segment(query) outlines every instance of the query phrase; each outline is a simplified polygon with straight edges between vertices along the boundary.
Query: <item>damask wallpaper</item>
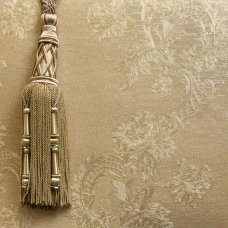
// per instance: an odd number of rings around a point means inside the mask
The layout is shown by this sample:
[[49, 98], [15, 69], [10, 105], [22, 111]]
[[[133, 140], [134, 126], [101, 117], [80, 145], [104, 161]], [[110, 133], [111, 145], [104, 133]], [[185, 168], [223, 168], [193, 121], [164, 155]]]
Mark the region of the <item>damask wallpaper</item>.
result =
[[19, 175], [21, 127], [21, 91], [30, 78], [40, 33], [40, 7], [39, 0], [0, 0], [0, 7], [0, 157], [0, 228], [59, 228], [63, 227], [76, 228], [145, 228], [228, 228], [228, 77], [227, 73], [228, 67], [228, 0], [62, 0], [58, 2], [58, 28], [60, 43], [58, 58], [58, 78], [65, 96], [69, 136], [72, 204], [71, 209], [46, 210], [21, 207], [19, 200]]

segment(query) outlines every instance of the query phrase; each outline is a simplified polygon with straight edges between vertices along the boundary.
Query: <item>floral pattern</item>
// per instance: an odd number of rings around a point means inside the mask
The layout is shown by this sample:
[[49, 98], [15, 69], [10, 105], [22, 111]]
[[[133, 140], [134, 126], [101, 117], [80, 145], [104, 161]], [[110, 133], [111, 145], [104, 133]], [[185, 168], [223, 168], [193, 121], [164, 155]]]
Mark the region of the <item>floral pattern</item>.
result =
[[70, 212], [71, 217], [73, 217], [78, 225], [84, 227], [108, 227], [112, 223], [113, 217], [110, 213], [101, 208], [100, 209], [97, 214], [94, 212], [92, 207], [95, 199], [95, 195], [94, 188], [99, 178], [106, 176], [110, 176], [121, 177], [124, 175], [122, 170], [121, 159], [117, 156], [113, 156], [112, 155], [105, 157], [99, 157], [97, 158], [94, 156], [88, 158], [85, 166], [81, 166], [80, 170], [79, 175], [74, 177], [74, 181], [75, 185], [72, 186], [72, 198], [73, 202], [71, 211]]
[[[133, 87], [136, 91], [141, 81], [145, 80], [150, 87], [152, 99], [155, 95], [159, 102], [169, 97], [173, 97], [179, 104], [169, 107], [160, 114], [151, 112], [152, 108], [148, 107], [137, 111], [122, 123], [115, 127], [109, 136], [112, 143], [112, 151], [101, 155], [94, 154], [88, 157], [76, 173], [71, 173], [74, 177], [72, 181], [72, 206], [68, 213], [69, 224], [73, 227], [104, 228], [118, 227], [123, 228], [131, 228], [152, 227], [167, 228], [180, 227], [176, 224], [174, 207], [178, 205], [184, 208], [191, 207], [197, 212], [199, 204], [210, 197], [212, 186], [216, 184], [213, 178], [214, 171], [207, 164], [193, 164], [180, 156], [181, 151], [179, 133], [188, 131], [188, 123], [193, 121], [199, 112], [204, 119], [203, 111], [216, 97], [219, 89], [224, 85], [228, 64], [223, 62], [226, 48], [226, 23], [225, 18], [221, 17], [214, 1], [210, 0], [193, 0], [189, 1], [169, 0], [162, 1], [158, 0], [87, 0], [88, 8], [84, 16], [88, 26], [100, 44], [116, 45], [117, 41], [124, 45], [116, 48], [122, 58], [118, 66], [119, 71], [116, 71], [122, 82], [120, 96], [126, 91], [131, 94]], [[8, 182], [17, 183], [19, 176], [20, 156], [8, 148], [4, 140], [7, 132], [6, 126], [0, 123], [0, 221], [3, 228], [11, 228], [31, 227], [34, 219], [30, 211], [20, 207], [18, 202], [6, 202], [4, 198], [8, 190]], [[8, 0], [1, 4], [0, 27], [3, 35], [7, 35], [22, 40], [26, 38], [29, 31], [33, 29], [35, 19], [38, 14], [36, 8], [30, 0]], [[6, 68], [6, 61], [0, 56], [0, 69]], [[162, 195], [172, 202], [172, 206], [163, 199], [157, 197], [162, 190]], [[58, 228], [63, 224], [54, 224]], [[123, 122], [116, 119], [117, 123]], [[177, 92], [178, 96], [174, 97]]]
[[[4, 197], [2, 198], [3, 195], [7, 193], [7, 189], [6, 185], [11, 176], [16, 179], [16, 183], [18, 183], [20, 178], [19, 177], [20, 170], [19, 169], [20, 158], [19, 158], [18, 154], [15, 153], [4, 149], [5, 144], [4, 139], [7, 134], [5, 133], [7, 132], [6, 127], [2, 124], [0, 124], [0, 193], [1, 197], [0, 206], [0, 215], [1, 227], [6, 228], [11, 228], [30, 227], [31, 223], [30, 224], [31, 216], [27, 216], [28, 212], [26, 210], [22, 210], [19, 205], [18, 202], [10, 203], [4, 203], [4, 204], [1, 202]], [[17, 196], [17, 197], [19, 201], [19, 196]]]
[[145, 209], [142, 209], [144, 210], [140, 212], [136, 209], [135, 211], [131, 211], [132, 215], [132, 217], [130, 221], [126, 225], [126, 227], [135, 227], [133, 228], [142, 227], [156, 227], [169, 228], [173, 228], [174, 226], [172, 222], [167, 217], [172, 213], [158, 203], [153, 203], [151, 204], [147, 204]]
[[19, 191], [17, 196], [16, 194], [17, 201], [12, 203], [11, 198], [8, 203], [3, 203], [4, 197], [2, 198], [7, 192], [9, 190], [7, 187], [7, 181], [8, 183], [12, 176], [14, 180], [14, 186], [18, 188], [18, 184], [20, 180], [20, 157], [14, 152], [9, 151], [4, 149], [5, 144], [3, 139], [6, 135], [6, 127], [0, 123], [0, 193], [1, 197], [0, 206], [0, 215], [1, 227], [6, 228], [27, 228], [31, 227], [32, 217], [29, 212], [25, 209], [21, 208], [19, 201]]
[[[134, 196], [130, 190], [131, 188], [129, 181], [126, 185], [119, 181], [113, 181], [113, 186], [116, 188], [117, 192], [116, 196], [121, 203], [122, 209], [123, 207], [123, 212], [120, 219], [121, 223], [121, 227], [159, 227], [170, 228], [174, 227], [172, 222], [167, 218], [172, 213], [158, 203], [154, 203], [150, 202], [150, 198], [153, 193], [153, 188], [144, 189], [142, 193], [138, 190]], [[139, 203], [140, 195], [144, 196], [142, 203]]]
[[[181, 81], [184, 85], [186, 95], [189, 99], [185, 101], [190, 103], [193, 108], [206, 104], [215, 94], [215, 80], [211, 75], [219, 68], [217, 54], [225, 44], [225, 34], [224, 21], [219, 16], [214, 6], [212, 1], [196, 0], [188, 2], [187, 1], [165, 0], [163, 4], [159, 1], [142, 0], [140, 1], [133, 1], [127, 6], [127, 2], [117, 1], [122, 7], [115, 7], [115, 13], [116, 17], [107, 19], [106, 14], [100, 10], [96, 10], [99, 20], [95, 20], [96, 26], [98, 28], [110, 27], [112, 23], [115, 23], [117, 18], [126, 20], [124, 28], [130, 34], [136, 30], [135, 37], [124, 58], [120, 70], [121, 74], [124, 79], [122, 90], [133, 85], [143, 77], [148, 76], [151, 78], [151, 91], [163, 96], [169, 94], [173, 89], [174, 81]], [[138, 19], [130, 10], [123, 10], [126, 6], [134, 8], [139, 15]], [[107, 36], [110, 38], [118, 38], [123, 32], [119, 33], [115, 32], [119, 36]], [[104, 36], [101, 31], [95, 28], [95, 32], [101, 34], [100, 38]], [[109, 11], [107, 6], [100, 6], [99, 9], [105, 9]], [[96, 11], [90, 8], [87, 15], [91, 15], [91, 11]], [[188, 27], [195, 28], [195, 31], [189, 31]], [[140, 31], [137, 31], [139, 23], [141, 23]], [[128, 22], [132, 24], [134, 26], [127, 26]], [[88, 20], [90, 25], [92, 20]], [[208, 77], [205, 78], [206, 73]]]
[[34, 18], [36, 15], [36, 10], [31, 1], [27, 0], [23, 1], [19, 0], [10, 0], [8, 1], [4, 1], [2, 12], [0, 16], [0, 27], [3, 34], [5, 35], [13, 33], [17, 38], [21, 39], [21, 40], [26, 38], [27, 36], [27, 32], [33, 28], [34, 22]]
[[30, 213], [26, 210], [22, 208], [18, 208], [17, 205], [9, 204], [11, 205], [3, 206], [0, 210], [0, 215], [1, 227], [4, 228], [28, 228], [32, 226], [32, 221]]
[[124, 34], [127, 27], [127, 21], [125, 16], [125, 12], [124, 1], [122, 0], [114, 0], [110, 3], [106, 2], [105, 3], [100, 1], [93, 3], [92, 5], [89, 9], [87, 15], [87, 20], [91, 27], [94, 32], [100, 34], [99, 39], [102, 40], [110, 38], [119, 37], [120, 37]]
[[153, 201], [153, 194], [160, 188], [167, 189], [173, 196], [175, 202], [182, 202], [196, 208], [199, 201], [211, 187], [212, 178], [210, 168], [206, 165], [201, 168], [197, 166], [192, 166], [186, 167], [185, 160], [177, 165], [173, 172], [173, 176], [168, 178], [171, 180], [164, 184], [157, 180], [158, 164], [170, 159], [175, 152], [176, 148], [175, 143], [171, 136], [179, 129], [180, 125], [177, 119], [172, 116], [156, 116], [148, 112], [140, 112], [130, 118], [125, 124], [121, 124], [117, 129], [113, 131], [113, 154], [105, 157], [98, 157], [94, 156], [87, 159], [87, 164], [80, 169], [79, 176], [75, 176], [74, 185], [72, 189], [74, 205], [70, 215], [78, 222], [79, 226], [86, 227], [112, 227], [113, 221], [118, 219], [114, 215], [102, 208], [98, 211], [94, 211], [94, 205], [96, 201], [96, 197], [95, 188], [101, 178], [107, 177], [112, 180], [112, 184], [114, 190], [113, 194], [119, 203], [121, 212], [119, 219], [118, 227], [174, 227], [174, 224], [170, 221], [169, 216], [171, 212], [159, 203]]
[[186, 164], [186, 160], [181, 161], [183, 162], [178, 162], [177, 165], [176, 169], [174, 171], [173, 178], [171, 182], [170, 183], [171, 189], [172, 187], [172, 192], [171, 192], [174, 197], [176, 202], [180, 203], [182, 202], [187, 203], [191, 205], [195, 208], [197, 207], [198, 203], [198, 202], [206, 193], [211, 187], [212, 183], [211, 182], [211, 170], [206, 164], [202, 167], [192, 165], [188, 167]]
[[19, 226], [19, 222], [16, 215], [13, 211], [11, 206], [10, 208], [6, 207], [4, 207], [0, 210], [1, 214], [0, 212], [0, 217], [1, 221], [3, 221], [3, 223], [1, 223], [1, 226], [4, 228], [18, 228]]
[[178, 126], [175, 120], [172, 119], [172, 117], [160, 116], [155, 116], [148, 112], [141, 112], [133, 116], [127, 124], [121, 125], [118, 129], [113, 132], [113, 139], [114, 149], [115, 153], [122, 157], [124, 161], [124, 167], [129, 171], [127, 172], [140, 176], [144, 180], [152, 178], [154, 174], [153, 175], [154, 168], [159, 160], [165, 159], [169, 159], [175, 152], [176, 148], [175, 143], [171, 136], [173, 132], [174, 133]]

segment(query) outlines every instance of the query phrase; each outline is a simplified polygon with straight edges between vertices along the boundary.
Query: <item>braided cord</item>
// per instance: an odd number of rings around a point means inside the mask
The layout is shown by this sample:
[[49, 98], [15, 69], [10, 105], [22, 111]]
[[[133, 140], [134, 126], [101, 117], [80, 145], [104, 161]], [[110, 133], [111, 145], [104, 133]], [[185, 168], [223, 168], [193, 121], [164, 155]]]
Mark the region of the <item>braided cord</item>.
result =
[[41, 0], [41, 2], [42, 12], [45, 13], [55, 14], [56, 12], [56, 0]]

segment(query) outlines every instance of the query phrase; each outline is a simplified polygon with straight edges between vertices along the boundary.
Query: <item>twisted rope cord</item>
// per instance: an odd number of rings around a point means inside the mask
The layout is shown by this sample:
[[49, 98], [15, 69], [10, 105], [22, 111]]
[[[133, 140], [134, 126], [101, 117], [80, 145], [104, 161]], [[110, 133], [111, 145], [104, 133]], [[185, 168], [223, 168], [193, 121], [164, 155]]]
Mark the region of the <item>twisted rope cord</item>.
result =
[[55, 14], [56, 12], [56, 0], [41, 0], [41, 2], [42, 12], [45, 13]]

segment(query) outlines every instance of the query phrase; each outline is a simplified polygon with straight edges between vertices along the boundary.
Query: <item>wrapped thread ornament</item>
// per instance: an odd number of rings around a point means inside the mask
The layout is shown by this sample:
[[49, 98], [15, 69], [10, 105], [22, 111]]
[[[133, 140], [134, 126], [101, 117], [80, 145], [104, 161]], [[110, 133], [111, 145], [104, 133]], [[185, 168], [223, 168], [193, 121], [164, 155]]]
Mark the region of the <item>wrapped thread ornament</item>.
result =
[[69, 168], [67, 140], [67, 131], [63, 97], [58, 86], [58, 82], [56, 78], [56, 61], [58, 44], [59, 44], [56, 32], [57, 17], [55, 13], [55, 1], [49, 1], [41, 0], [44, 14], [42, 16], [43, 26], [42, 33], [39, 39], [39, 44], [32, 76], [30, 83], [26, 86], [23, 92], [23, 121], [22, 158], [21, 193], [21, 200], [23, 204], [28, 204], [33, 206], [46, 207], [70, 206], [69, 179]]

